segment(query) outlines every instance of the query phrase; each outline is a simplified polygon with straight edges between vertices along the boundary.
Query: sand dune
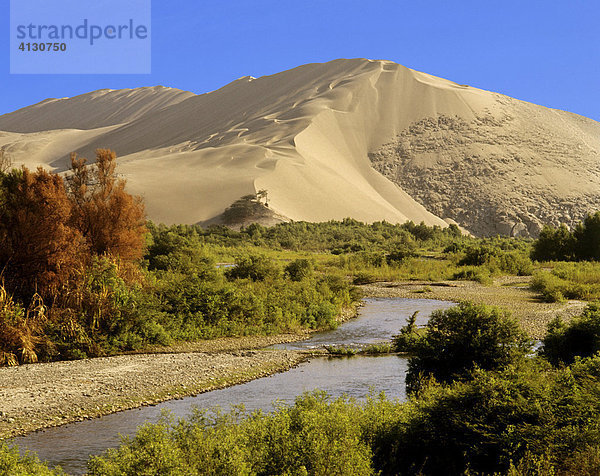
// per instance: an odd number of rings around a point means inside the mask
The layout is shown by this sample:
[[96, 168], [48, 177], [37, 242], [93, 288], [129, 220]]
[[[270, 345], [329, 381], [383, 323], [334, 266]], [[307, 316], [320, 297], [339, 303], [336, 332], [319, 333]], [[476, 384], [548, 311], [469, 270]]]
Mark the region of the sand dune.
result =
[[243, 195], [267, 188], [271, 209], [288, 219], [318, 221], [351, 217], [370, 222], [383, 219], [394, 222], [413, 221], [445, 226], [443, 219], [450, 218], [481, 234], [507, 233], [536, 234], [542, 221], [579, 217], [599, 202], [600, 166], [600, 124], [580, 116], [537, 106], [414, 71], [391, 62], [357, 59], [307, 65], [267, 77], [243, 77], [214, 92], [200, 95], [162, 87], [115, 91], [97, 91], [70, 99], [46, 101], [0, 117], [0, 143], [14, 161], [64, 171], [72, 149], [91, 157], [96, 147], [111, 147], [119, 154], [119, 172], [127, 176], [130, 190], [144, 196], [150, 218], [168, 223], [213, 221], [232, 202]]
[[160, 86], [131, 89], [114, 90], [106, 89], [91, 92], [71, 98], [47, 99], [39, 103], [0, 117], [0, 131], [23, 132], [35, 132], [60, 129], [92, 129], [129, 122], [145, 115], [155, 113], [163, 108], [181, 101], [195, 94], [190, 92]]

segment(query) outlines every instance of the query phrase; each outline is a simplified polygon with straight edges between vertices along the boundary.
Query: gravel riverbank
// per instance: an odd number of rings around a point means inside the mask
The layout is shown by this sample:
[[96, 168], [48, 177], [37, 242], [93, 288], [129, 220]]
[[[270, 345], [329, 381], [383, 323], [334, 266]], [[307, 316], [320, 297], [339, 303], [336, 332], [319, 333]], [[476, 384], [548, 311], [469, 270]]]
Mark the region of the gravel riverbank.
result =
[[[177, 343], [167, 347], [158, 346], [148, 347], [139, 352], [116, 356], [81, 360], [30, 364], [13, 367], [0, 367], [0, 440], [29, 433], [37, 430], [173, 399], [180, 398], [234, 385], [279, 372], [286, 371], [310, 357], [310, 353], [290, 350], [264, 350], [267, 346], [310, 338], [310, 331], [293, 334], [281, 334], [273, 336], [254, 336], [219, 338], [205, 341]], [[342, 310], [338, 320], [342, 322], [356, 316], [359, 303]]]
[[308, 357], [300, 352], [283, 350], [241, 350], [254, 347], [298, 339], [298, 336], [260, 338], [223, 339], [173, 347], [172, 354], [161, 348], [162, 353], [124, 355], [64, 362], [42, 363], [0, 368], [0, 439], [23, 434], [36, 430], [172, 399], [196, 394], [240, 383], [289, 369]]

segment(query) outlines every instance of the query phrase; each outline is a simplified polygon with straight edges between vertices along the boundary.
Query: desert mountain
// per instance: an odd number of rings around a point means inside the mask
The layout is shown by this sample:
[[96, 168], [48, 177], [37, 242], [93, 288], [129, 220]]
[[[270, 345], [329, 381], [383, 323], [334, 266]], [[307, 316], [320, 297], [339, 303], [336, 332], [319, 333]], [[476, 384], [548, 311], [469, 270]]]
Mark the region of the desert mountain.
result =
[[71, 150], [92, 158], [95, 147], [108, 147], [118, 152], [121, 172], [128, 180], [130, 191], [144, 196], [150, 218], [167, 223], [216, 221], [225, 208], [242, 196], [267, 189], [270, 210], [281, 219], [320, 221], [350, 216], [363, 221], [412, 221], [443, 226], [449, 218], [477, 234], [537, 234], [542, 223], [574, 222], [590, 211], [600, 208], [600, 123], [576, 115], [539, 106], [414, 71], [391, 62], [357, 59], [307, 65], [262, 78], [243, 77], [216, 91], [201, 95], [163, 87], [113, 91], [101, 90], [68, 99], [46, 101], [0, 117], [0, 143], [13, 162], [65, 171]]

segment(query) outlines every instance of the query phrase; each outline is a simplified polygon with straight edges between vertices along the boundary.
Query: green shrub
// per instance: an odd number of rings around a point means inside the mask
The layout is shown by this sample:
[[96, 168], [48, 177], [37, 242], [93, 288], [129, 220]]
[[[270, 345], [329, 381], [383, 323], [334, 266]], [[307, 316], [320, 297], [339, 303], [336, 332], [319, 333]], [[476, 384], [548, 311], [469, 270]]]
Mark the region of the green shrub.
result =
[[600, 351], [600, 305], [596, 304], [591, 304], [586, 308], [581, 316], [575, 318], [567, 325], [558, 317], [549, 324], [547, 333], [543, 340], [542, 355], [555, 365], [561, 363], [570, 364], [578, 357], [589, 357]]
[[575, 228], [573, 235], [575, 242], [575, 254], [578, 259], [600, 261], [600, 211], [586, 217], [583, 222], [579, 223]]
[[245, 256], [242, 256], [236, 259], [235, 266], [229, 269], [225, 273], [228, 279], [250, 279], [254, 281], [263, 281], [269, 278], [276, 278], [279, 274], [280, 271], [277, 265], [264, 255], [249, 255]]
[[407, 324], [401, 328], [399, 334], [392, 336], [392, 346], [396, 352], [411, 353], [416, 347], [417, 342], [423, 337], [423, 332], [416, 327], [416, 318], [419, 312], [420, 311], [415, 311], [407, 321]]
[[458, 262], [458, 266], [481, 266], [489, 262], [494, 257], [498, 255], [501, 251], [498, 249], [488, 245], [480, 245], [478, 246], [472, 246], [466, 249], [464, 257]]
[[360, 350], [346, 346], [330, 345], [332, 346], [325, 346], [325, 349], [329, 354], [339, 356], [344, 356], [348, 357], [355, 356]]
[[600, 263], [588, 262], [580, 262], [576, 263], [557, 263], [551, 271], [539, 271], [535, 273], [531, 285], [534, 290], [538, 291], [547, 302], [560, 302], [566, 299], [572, 299], [591, 300], [600, 299]]
[[387, 262], [391, 265], [402, 262], [406, 259], [416, 256], [416, 245], [412, 242], [405, 243], [407, 244], [398, 245], [394, 250], [387, 254], [386, 258]]
[[293, 281], [300, 281], [307, 278], [313, 276], [314, 270], [313, 264], [310, 260], [306, 259], [297, 259], [289, 263], [285, 268], [285, 272], [288, 277]]
[[388, 354], [394, 352], [394, 347], [392, 343], [388, 342], [382, 342], [380, 343], [375, 343], [366, 345], [362, 347], [359, 353], [367, 355]]
[[145, 425], [133, 439], [127, 439], [119, 449], [110, 450], [100, 457], [92, 458], [89, 464], [90, 475], [156, 474], [167, 475], [183, 474], [238, 475], [249, 474], [324, 475], [373, 475], [370, 447], [361, 439], [361, 428], [359, 424], [360, 408], [345, 399], [331, 401], [324, 393], [315, 392], [298, 398], [293, 406], [279, 406], [278, 411], [272, 414], [254, 413], [243, 420], [239, 413], [210, 415], [198, 410], [189, 422], [164, 419], [159, 425]]
[[491, 262], [489, 266], [492, 271], [494, 266], [498, 267], [500, 271], [513, 275], [522, 276], [528, 276], [533, 273], [534, 267], [530, 258], [520, 251], [512, 251], [510, 252], [505, 252], [499, 255], [495, 260]]
[[498, 244], [480, 244], [480, 245], [468, 247], [465, 252], [464, 256], [458, 262], [458, 266], [486, 267], [492, 274], [503, 273], [522, 276], [529, 275], [533, 272], [533, 264], [531, 260], [523, 250], [514, 249], [512, 250], [503, 248]]
[[534, 244], [531, 255], [533, 259], [540, 261], [558, 261], [587, 260], [600, 261], [600, 211], [587, 216], [582, 222], [578, 223], [572, 232], [563, 224], [557, 229], [546, 225], [542, 230], [538, 239]]
[[572, 234], [564, 224], [557, 229], [549, 226], [544, 226], [538, 238], [535, 242], [531, 254], [531, 258], [538, 261], [553, 261], [572, 260], [575, 256], [575, 240]]
[[424, 336], [409, 340], [411, 356], [406, 379], [407, 392], [413, 393], [419, 390], [424, 382], [432, 377], [437, 381], [446, 383], [454, 380], [467, 378], [474, 367], [486, 370], [494, 370], [520, 360], [530, 348], [529, 339], [507, 312], [495, 307], [464, 302], [444, 311], [435, 311], [428, 322]]
[[546, 302], [562, 302], [566, 301], [564, 293], [568, 291], [568, 283], [565, 281], [545, 271], [539, 271], [535, 273], [531, 282], [531, 288], [536, 291], [538, 291]]
[[[375, 467], [385, 474], [426, 474], [435, 475], [458, 474], [515, 474], [516, 468], [549, 471], [540, 473], [534, 472], [521, 474], [578, 474], [577, 462], [585, 453], [593, 457], [600, 444], [600, 426], [595, 416], [600, 411], [599, 386], [598, 381], [574, 374], [568, 369], [553, 372], [542, 363], [527, 359], [516, 365], [495, 372], [476, 370], [469, 381], [461, 381], [448, 385], [431, 384], [422, 391], [418, 399], [413, 399], [403, 410], [403, 418], [387, 427], [387, 445], [374, 452]], [[598, 469], [599, 465], [591, 460], [588, 467]]]
[[66, 474], [59, 468], [51, 469], [43, 463], [41, 463], [35, 454], [25, 453], [22, 457], [16, 447], [7, 445], [5, 442], [0, 442], [0, 474], [14, 476], [57, 476]]
[[379, 268], [383, 266], [386, 262], [386, 256], [384, 252], [380, 251], [373, 251], [369, 252], [367, 251], [363, 251], [356, 254], [356, 260], [363, 263], [365, 266]]
[[358, 271], [355, 275], [353, 279], [353, 284], [358, 285], [370, 284], [378, 281], [377, 277], [372, 273], [362, 271]]

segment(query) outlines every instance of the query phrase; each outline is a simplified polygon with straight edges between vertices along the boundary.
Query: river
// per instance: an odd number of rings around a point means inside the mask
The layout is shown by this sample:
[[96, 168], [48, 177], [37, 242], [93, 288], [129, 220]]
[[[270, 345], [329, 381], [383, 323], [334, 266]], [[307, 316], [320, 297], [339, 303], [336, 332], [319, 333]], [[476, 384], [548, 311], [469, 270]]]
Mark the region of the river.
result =
[[[46, 460], [51, 466], [60, 465], [67, 473], [76, 475], [85, 473], [88, 457], [119, 445], [121, 435], [134, 435], [137, 427], [145, 423], [157, 422], [163, 410], [169, 410], [174, 416], [183, 417], [189, 415], [194, 407], [207, 408], [218, 406], [227, 411], [232, 405], [243, 404], [247, 411], [259, 409], [271, 412], [273, 401], [292, 403], [296, 397], [307, 391], [318, 389], [324, 390], [333, 397], [345, 395], [361, 400], [371, 391], [376, 393], [385, 392], [388, 397], [404, 399], [404, 378], [407, 368], [407, 359], [393, 355], [374, 357], [332, 358], [322, 357], [314, 358], [286, 372], [259, 379], [243, 384], [182, 399], [165, 402], [158, 405], [120, 412], [96, 419], [79, 422], [36, 432], [24, 437], [15, 438], [14, 442], [23, 450], [36, 451], [42, 460]], [[417, 325], [424, 325], [433, 310], [449, 308], [453, 303], [422, 299], [374, 298], [366, 299], [358, 317], [341, 325], [335, 330], [315, 334], [308, 340], [275, 346], [297, 349], [318, 348], [327, 345], [359, 346], [363, 344], [387, 341], [405, 324], [408, 317], [418, 310]]]

